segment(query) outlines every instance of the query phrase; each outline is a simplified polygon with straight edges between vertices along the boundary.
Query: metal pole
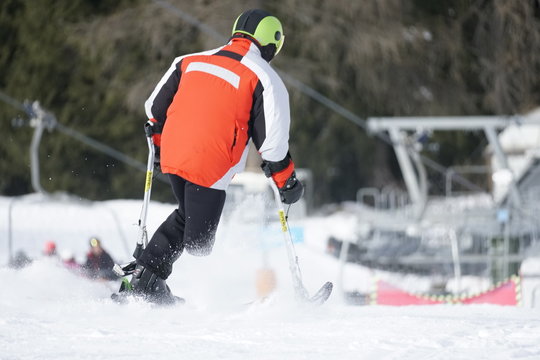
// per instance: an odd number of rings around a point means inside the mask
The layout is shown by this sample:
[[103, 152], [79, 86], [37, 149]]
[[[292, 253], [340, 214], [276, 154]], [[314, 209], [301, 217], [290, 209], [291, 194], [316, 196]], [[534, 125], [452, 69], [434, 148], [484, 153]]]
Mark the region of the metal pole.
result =
[[451, 243], [453, 261], [454, 269], [454, 275], [456, 283], [456, 292], [458, 295], [461, 291], [461, 264], [459, 246], [456, 231], [452, 229], [449, 231], [449, 235]]
[[450, 197], [452, 194], [452, 180], [454, 173], [455, 172], [453, 168], [449, 168], [446, 172], [445, 178], [446, 176], [446, 181], [445, 192], [447, 197]]
[[[146, 224], [147, 219], [148, 207], [150, 202], [152, 185], [153, 173], [154, 162], [155, 156], [155, 151], [152, 138], [151, 133], [147, 133], [147, 143], [149, 151], [149, 156], [147, 162], [147, 167], [143, 205], [141, 211], [139, 223], [139, 232], [138, 245], [142, 245], [144, 250], [148, 243], [148, 238]], [[151, 126], [145, 126], [146, 131], [151, 131]]]
[[17, 198], [12, 198], [9, 204], [8, 209], [8, 253], [9, 263], [10, 263], [14, 260], [13, 251], [13, 218], [12, 213], [14, 204]]
[[404, 144], [404, 138], [401, 132], [397, 128], [391, 127], [388, 130], [393, 143], [395, 153], [401, 168], [403, 177], [412, 202], [414, 204], [416, 215], [418, 215], [423, 207], [423, 197], [422, 197], [419, 183], [413, 167], [411, 159]]
[[504, 226], [504, 234], [503, 265], [503, 280], [508, 278], [509, 274], [509, 255], [510, 233], [510, 219], [508, 219]]
[[521, 204], [521, 197], [518, 188], [517, 188], [513, 171], [511, 170], [506, 156], [502, 147], [500, 143], [494, 127], [486, 126], [484, 130], [489, 142], [492, 146], [496, 157], [501, 167], [508, 170], [512, 175], [512, 179], [510, 185], [510, 191], [512, 202], [515, 207], [519, 208]]
[[347, 261], [348, 254], [350, 245], [348, 241], [342, 241], [342, 245], [339, 258], [340, 266], [339, 275], [338, 280], [339, 278], [339, 286], [338, 284], [340, 294], [344, 302], [345, 302], [346, 298], [345, 296], [344, 281], [344, 271]]
[[39, 147], [43, 132], [44, 128], [44, 124], [42, 116], [38, 115], [31, 119], [31, 126], [35, 127], [34, 133], [32, 139], [30, 149], [31, 171], [31, 180], [32, 186], [35, 192], [43, 194], [46, 194], [40, 183], [39, 151]]
[[105, 206], [106, 210], [108, 210], [111, 215], [112, 216], [117, 228], [119, 235], [122, 240], [123, 245], [127, 255], [129, 255], [131, 250], [130, 249], [128, 243], [127, 238], [123, 230], [122, 229], [121, 223], [116, 213], [112, 208]]
[[531, 296], [531, 307], [534, 308], [536, 307], [536, 295], [540, 290], [540, 285], [537, 285], [533, 290]]
[[418, 180], [418, 184], [420, 193], [420, 206], [418, 210], [419, 216], [423, 212], [427, 201], [428, 192], [427, 175], [426, 170], [419, 154], [417, 150], [416, 151], [413, 147], [409, 147], [409, 153], [411, 158], [414, 162], [416, 170]]

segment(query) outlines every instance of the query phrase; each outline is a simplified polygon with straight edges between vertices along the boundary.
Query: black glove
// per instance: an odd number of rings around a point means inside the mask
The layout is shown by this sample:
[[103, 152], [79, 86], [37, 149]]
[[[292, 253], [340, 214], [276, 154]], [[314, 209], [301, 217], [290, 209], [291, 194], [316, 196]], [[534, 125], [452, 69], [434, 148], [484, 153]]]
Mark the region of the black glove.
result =
[[145, 132], [147, 137], [152, 137], [154, 149], [154, 168], [155, 172], [161, 172], [160, 161], [160, 138], [161, 134], [162, 126], [156, 121], [149, 120], [145, 125]]
[[293, 172], [284, 185], [280, 188], [278, 188], [281, 196], [281, 201], [285, 204], [292, 204], [298, 201], [302, 197], [304, 188], [302, 184], [296, 177], [295, 171]]

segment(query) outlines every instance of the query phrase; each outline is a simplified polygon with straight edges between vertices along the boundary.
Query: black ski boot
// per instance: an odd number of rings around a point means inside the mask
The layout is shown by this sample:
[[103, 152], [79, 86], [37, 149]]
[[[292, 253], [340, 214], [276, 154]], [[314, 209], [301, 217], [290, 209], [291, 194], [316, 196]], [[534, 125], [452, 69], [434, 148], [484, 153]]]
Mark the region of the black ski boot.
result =
[[178, 303], [185, 303], [184, 299], [173, 295], [165, 280], [161, 278], [143, 265], [137, 264], [133, 272], [131, 281], [128, 284], [127, 281], [123, 282], [120, 291], [124, 295], [131, 295], [140, 296], [150, 302], [162, 305], [170, 305]]
[[172, 294], [165, 280], [161, 278], [146, 267], [138, 264], [135, 269], [130, 284], [133, 292], [138, 295], [142, 295], [147, 300], [154, 303], [166, 305], [173, 304], [179, 302], [184, 302], [184, 300]]

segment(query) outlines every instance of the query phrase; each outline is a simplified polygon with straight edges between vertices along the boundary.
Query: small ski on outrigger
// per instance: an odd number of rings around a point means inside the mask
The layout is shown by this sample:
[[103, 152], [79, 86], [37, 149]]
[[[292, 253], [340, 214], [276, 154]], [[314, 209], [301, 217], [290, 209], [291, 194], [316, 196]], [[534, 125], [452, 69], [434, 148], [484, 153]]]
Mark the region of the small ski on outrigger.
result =
[[269, 177], [269, 182], [274, 194], [276, 205], [278, 209], [278, 214], [287, 252], [292, 280], [296, 298], [299, 302], [320, 305], [324, 303], [328, 299], [332, 292], [333, 288], [332, 282], [326, 282], [314, 295], [310, 297], [308, 292], [303, 284], [297, 255], [296, 255], [292, 238], [289, 228], [287, 218], [278, 188], [273, 179]]
[[162, 305], [182, 304], [186, 302], [184, 299], [171, 294], [168, 285], [164, 284], [161, 294], [165, 293], [169, 296], [159, 296], [159, 294], [144, 294], [135, 290], [132, 284], [126, 276], [137, 275], [138, 267], [136, 261], [140, 256], [148, 243], [148, 236], [146, 226], [148, 207], [151, 195], [151, 190], [152, 186], [155, 151], [152, 137], [153, 133], [153, 129], [151, 124], [147, 123], [145, 126], [145, 131], [149, 152], [147, 163], [147, 167], [143, 203], [138, 224], [139, 230], [139, 234], [135, 250], [133, 256], [135, 260], [123, 265], [115, 264], [113, 270], [122, 280], [120, 287], [118, 292], [111, 295], [111, 299], [116, 302], [123, 304], [128, 302], [130, 298], [137, 299], [142, 299], [146, 301]]

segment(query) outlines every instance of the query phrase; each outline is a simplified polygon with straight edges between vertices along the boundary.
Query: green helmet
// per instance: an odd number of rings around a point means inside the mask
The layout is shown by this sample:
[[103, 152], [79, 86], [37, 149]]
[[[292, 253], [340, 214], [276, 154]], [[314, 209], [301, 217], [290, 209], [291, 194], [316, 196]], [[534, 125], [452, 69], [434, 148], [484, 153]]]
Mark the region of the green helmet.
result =
[[269, 62], [281, 49], [284, 42], [284, 38], [283, 29], [280, 21], [275, 17], [263, 10], [254, 9], [243, 12], [236, 20], [233, 27], [232, 34], [234, 35], [239, 33], [247, 35], [255, 39], [263, 49], [262, 54], [265, 59]]

